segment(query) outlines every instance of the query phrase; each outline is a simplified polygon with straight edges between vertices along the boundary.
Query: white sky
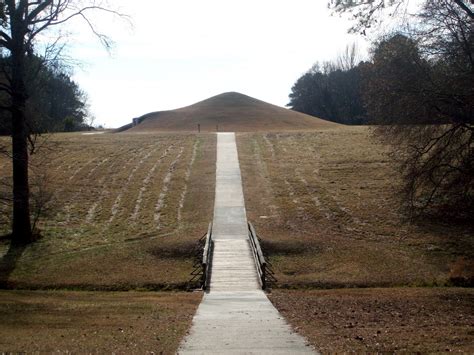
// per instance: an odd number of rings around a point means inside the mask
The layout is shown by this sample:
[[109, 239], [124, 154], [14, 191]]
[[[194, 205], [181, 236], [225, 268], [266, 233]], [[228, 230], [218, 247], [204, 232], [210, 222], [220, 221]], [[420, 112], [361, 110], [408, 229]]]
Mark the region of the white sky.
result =
[[293, 84], [314, 62], [335, 59], [344, 49], [347, 44], [357, 42], [363, 53], [368, 46], [363, 38], [347, 34], [348, 22], [337, 16], [331, 16], [326, 0], [154, 0], [116, 0], [110, 3], [132, 17], [133, 29], [125, 22], [100, 14], [95, 19], [101, 30], [111, 36], [117, 45], [111, 54], [107, 53], [85, 26], [77, 22], [72, 22], [66, 30], [76, 33], [70, 37], [70, 55], [84, 64], [82, 69], [77, 69], [74, 78], [89, 97], [92, 112], [96, 118], [95, 124], [103, 124], [107, 127], [117, 127], [130, 122], [133, 118], [149, 112], [182, 107], [227, 91], [237, 91], [280, 106], [286, 105]]

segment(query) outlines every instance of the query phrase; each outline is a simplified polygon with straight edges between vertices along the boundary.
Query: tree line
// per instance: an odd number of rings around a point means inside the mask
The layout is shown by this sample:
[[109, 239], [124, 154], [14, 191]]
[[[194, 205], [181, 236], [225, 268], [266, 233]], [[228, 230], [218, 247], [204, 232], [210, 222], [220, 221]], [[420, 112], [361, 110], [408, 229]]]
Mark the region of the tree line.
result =
[[[402, 121], [408, 123], [448, 122], [456, 116], [457, 120], [468, 121], [472, 115], [472, 108], [473, 28], [472, 2], [466, 1], [443, 0], [439, 1], [429, 0], [424, 2], [422, 9], [416, 16], [418, 21], [415, 28], [408, 33], [401, 31], [383, 36], [372, 44], [369, 60], [356, 63], [357, 53], [355, 46], [347, 47], [345, 52], [336, 61], [317, 63], [298, 79], [292, 88], [289, 96], [290, 100], [287, 106], [294, 110], [343, 124], [370, 124], [398, 122]], [[358, 19], [352, 30], [365, 32], [366, 27], [373, 26], [377, 20], [376, 15], [378, 10], [393, 6], [398, 8], [404, 0], [386, 2], [382, 1], [359, 2], [338, 0], [328, 3], [337, 11], [356, 11], [354, 18]], [[386, 116], [386, 109], [391, 111], [391, 119]]]
[[364, 63], [356, 64], [357, 54], [357, 50], [355, 45], [346, 48], [345, 54], [340, 56], [338, 60], [333, 62], [316, 63], [313, 67], [299, 78], [294, 85], [289, 96], [290, 100], [288, 106], [293, 110], [336, 122], [346, 124], [364, 124], [368, 123], [367, 112], [363, 102], [362, 95], [363, 71]]
[[[347, 59], [356, 57], [347, 54], [339, 61], [316, 66], [299, 78], [292, 89], [289, 106], [295, 110], [345, 124], [376, 124], [374, 131], [375, 137], [390, 147], [393, 160], [398, 165], [404, 181], [402, 203], [409, 218], [429, 215], [441, 218], [454, 217], [472, 222], [474, 207], [474, 8], [472, 1], [452, 0], [425, 0], [415, 15], [404, 14], [409, 22], [410, 31], [402, 30], [381, 37], [373, 43], [369, 60], [357, 64]], [[384, 20], [380, 14], [389, 8], [395, 15], [408, 0], [372, 1], [332, 0], [328, 4], [335, 12], [352, 14], [355, 21], [352, 31], [364, 32]]]
[[[32, 229], [31, 210], [30, 156], [35, 150], [35, 135], [44, 131], [73, 129], [83, 124], [86, 113], [85, 96], [65, 72], [61, 70], [61, 51], [64, 47], [62, 35], [53, 30], [76, 19], [82, 20], [105, 47], [110, 48], [111, 42], [109, 38], [99, 31], [90, 17], [90, 13], [96, 11], [125, 18], [125, 16], [104, 6], [101, 0], [0, 0], [0, 103], [2, 128], [11, 136], [11, 150], [0, 146], [0, 151], [5, 150], [12, 159], [12, 187], [11, 191], [12, 219], [11, 235], [12, 245], [32, 243], [37, 236]], [[50, 43], [42, 42], [38, 39], [47, 32], [48, 36], [41, 39], [54, 38]], [[46, 49], [44, 55], [40, 55], [40, 48]]]
[[[25, 83], [28, 98], [25, 109], [28, 117], [28, 128], [32, 134], [38, 134], [52, 132], [69, 132], [90, 129], [87, 96], [73, 80], [67, 70], [56, 63], [47, 61], [46, 58], [35, 55], [29, 55], [26, 60], [26, 73], [27, 79]], [[8, 108], [9, 104], [9, 96], [4, 90], [0, 95], [0, 135], [10, 135], [12, 129], [11, 114]], [[11, 56], [0, 56], [0, 85], [8, 86], [8, 79], [11, 75]]]

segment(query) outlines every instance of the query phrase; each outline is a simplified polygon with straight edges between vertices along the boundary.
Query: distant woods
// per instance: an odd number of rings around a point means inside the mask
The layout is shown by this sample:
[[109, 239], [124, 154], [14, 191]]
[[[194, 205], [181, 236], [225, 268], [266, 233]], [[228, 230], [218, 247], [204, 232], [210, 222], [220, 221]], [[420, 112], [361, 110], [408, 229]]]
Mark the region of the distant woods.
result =
[[[85, 116], [85, 97], [64, 71], [59, 70], [61, 62], [61, 52], [66, 44], [59, 28], [67, 22], [72, 23], [75, 19], [84, 21], [91, 31], [106, 48], [110, 48], [110, 39], [98, 29], [90, 16], [91, 11], [118, 17], [126, 17], [115, 11], [104, 7], [101, 1], [91, 0], [19, 0], [0, 1], [0, 103], [1, 115], [0, 122], [4, 123], [4, 129], [11, 137], [11, 150], [12, 172], [12, 208], [13, 212], [11, 237], [13, 245], [26, 244], [34, 241], [39, 233], [33, 233], [30, 203], [30, 156], [37, 147], [35, 138], [38, 133], [50, 130], [69, 130], [82, 123]], [[46, 39], [51, 39], [49, 43], [37, 39], [47, 33]]]
[[466, 218], [472, 222], [474, 207], [474, 7], [473, 1], [453, 0], [424, 0], [416, 14], [410, 15], [406, 9], [408, 0], [380, 0], [359, 2], [340, 0], [329, 1], [329, 7], [338, 13], [351, 15], [355, 23], [351, 31], [364, 33], [384, 21], [383, 12], [389, 11], [394, 16], [402, 14], [406, 21], [403, 28], [374, 42], [368, 61], [355, 63], [355, 48], [349, 49], [338, 61], [316, 65], [296, 81], [292, 89], [289, 106], [293, 109], [329, 120], [347, 124], [376, 124], [375, 137], [390, 146], [393, 158], [402, 173], [404, 183], [402, 201], [410, 218], [428, 214], [440, 217]]
[[348, 46], [343, 54], [336, 60], [331, 62], [317, 63], [298, 79], [292, 88], [289, 96], [290, 100], [287, 106], [294, 110], [339, 123], [351, 125], [404, 123], [403, 124], [449, 123], [453, 121], [460, 122], [472, 122], [473, 108], [473, 92], [472, 88], [474, 61], [472, 28], [465, 28], [466, 37], [463, 43], [444, 43], [440, 35], [438, 43], [428, 42], [419, 38], [401, 33], [396, 33], [385, 36], [373, 43], [369, 60], [356, 63], [357, 53], [355, 46]]
[[336, 61], [332, 62], [317, 63], [307, 72], [297, 80], [292, 89], [288, 106], [296, 111], [308, 114], [331, 121], [346, 124], [365, 124], [368, 122], [367, 113], [362, 97], [362, 90], [363, 74], [362, 70], [364, 63], [357, 64], [358, 55], [356, 45], [347, 47], [344, 53]]
[[[426, 0], [411, 24], [412, 28], [409, 32], [402, 30], [384, 36], [373, 42], [368, 61], [359, 61], [357, 49], [354, 45], [350, 46], [334, 61], [321, 63], [317, 63], [298, 79], [292, 88], [289, 96], [290, 100], [287, 106], [294, 110], [343, 124], [440, 123], [461, 122], [473, 122], [473, 79], [474, 63], [473, 34], [474, 22], [473, 5], [468, 1], [436, 0]], [[339, 0], [328, 3], [337, 12], [349, 11], [357, 22], [351, 30], [365, 32], [366, 28], [381, 22], [376, 16], [378, 12], [392, 8], [392, 14], [399, 14], [407, 0], [359, 2]]]
[[[26, 111], [29, 118], [28, 123], [29, 132], [33, 134], [51, 132], [68, 132], [88, 129], [90, 124], [88, 109], [87, 96], [71, 78], [67, 70], [55, 63], [35, 55], [30, 55], [27, 60], [26, 71], [27, 80], [25, 81], [28, 94], [28, 99], [26, 103]], [[0, 110], [0, 135], [11, 135], [11, 115], [9, 110]], [[4, 85], [10, 75], [11, 57], [7, 56], [0, 56], [0, 85]], [[0, 107], [9, 107], [10, 96], [2, 92], [0, 96]]]

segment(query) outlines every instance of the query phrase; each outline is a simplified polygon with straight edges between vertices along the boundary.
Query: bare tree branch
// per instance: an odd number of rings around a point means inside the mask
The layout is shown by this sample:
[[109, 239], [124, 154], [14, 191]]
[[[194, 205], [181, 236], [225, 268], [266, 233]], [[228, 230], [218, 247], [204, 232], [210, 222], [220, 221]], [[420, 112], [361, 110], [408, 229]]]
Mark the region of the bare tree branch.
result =
[[[472, 19], [474, 19], [474, 12], [463, 2], [465, 1], [459, 0], [452, 0]], [[471, 0], [471, 4], [472, 3], [474, 2]]]
[[[101, 6], [94, 0], [88, 1], [91, 5], [81, 7], [82, 2], [71, 0], [1, 0], [0, 33], [0, 46], [10, 52], [8, 58], [2, 58], [2, 70], [5, 76], [7, 83], [1, 82], [0, 91], [7, 94], [7, 99], [11, 104], [10, 130], [12, 138], [12, 162], [14, 174], [13, 179], [13, 202], [12, 241], [21, 245], [34, 241], [31, 224], [31, 217], [34, 218], [33, 228], [37, 220], [37, 214], [29, 212], [43, 212], [42, 206], [39, 210], [37, 201], [30, 198], [36, 196], [30, 194], [30, 172], [29, 158], [38, 148], [37, 137], [31, 112], [35, 114], [42, 113], [30, 105], [28, 100], [33, 100], [28, 91], [32, 86], [30, 76], [38, 75], [46, 64], [35, 55], [35, 40], [38, 35], [49, 28], [63, 24], [76, 17], [80, 18], [88, 25], [92, 32], [108, 50], [111, 45], [111, 40], [97, 29], [94, 24], [87, 15], [92, 10], [100, 11], [126, 18], [126, 16]], [[81, 94], [73, 81], [66, 80], [59, 74], [56, 78], [60, 84], [69, 89], [76, 95]], [[81, 118], [84, 113], [84, 103], [73, 103], [74, 114]], [[54, 51], [59, 42], [55, 42], [52, 46], [45, 49], [56, 58], [60, 55], [60, 50]], [[45, 197], [44, 190], [37, 189], [41, 196]]]

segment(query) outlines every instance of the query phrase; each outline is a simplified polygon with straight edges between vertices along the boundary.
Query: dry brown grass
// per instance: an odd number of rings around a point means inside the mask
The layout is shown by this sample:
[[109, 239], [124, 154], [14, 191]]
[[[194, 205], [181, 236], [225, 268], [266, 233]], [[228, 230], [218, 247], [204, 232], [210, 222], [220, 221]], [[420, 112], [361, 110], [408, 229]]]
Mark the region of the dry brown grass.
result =
[[415, 285], [447, 284], [451, 268], [460, 256], [472, 261], [474, 252], [473, 233], [468, 227], [436, 224], [432, 221], [421, 225], [409, 225], [403, 222], [397, 209], [396, 190], [399, 176], [390, 164], [383, 147], [372, 140], [366, 127], [341, 127], [336, 129], [313, 132], [295, 133], [242, 133], [238, 135], [238, 146], [248, 218], [254, 222], [276, 271], [280, 286], [327, 287]]
[[272, 301], [299, 332], [303, 334], [321, 353], [409, 353], [474, 352], [474, 315], [472, 311], [474, 306], [474, 293], [473, 289], [439, 288], [393, 288], [389, 289], [355, 289], [296, 291], [282, 290], [274, 291], [270, 296]]
[[259, 131], [310, 130], [337, 127], [338, 124], [270, 104], [239, 93], [231, 92], [215, 96], [187, 107], [174, 110], [151, 113], [143, 116], [143, 122], [128, 131], [133, 132], [166, 131], [187, 131], [196, 132], [199, 123], [203, 132], [215, 132], [217, 129], [222, 132], [250, 132]]
[[[188, 281], [192, 262], [190, 251], [197, 239], [205, 232], [212, 217], [215, 177], [215, 136], [203, 134], [106, 134], [102, 135], [58, 134], [47, 137], [47, 143], [32, 159], [32, 176], [46, 172], [47, 187], [54, 193], [49, 213], [38, 223], [43, 238], [28, 247], [16, 262], [16, 267], [9, 277], [9, 286], [26, 287], [73, 287], [125, 289], [139, 287], [181, 287]], [[4, 234], [9, 232], [10, 211], [3, 206], [0, 229]], [[2, 156], [0, 176], [7, 182], [10, 178], [9, 162]], [[9, 246], [4, 240], [1, 245], [3, 255]]]
[[[382, 147], [371, 140], [367, 128], [357, 127], [327, 128], [314, 132], [248, 133], [238, 135], [238, 145], [248, 217], [254, 222], [276, 271], [280, 287], [312, 287], [424, 285], [447, 284], [450, 278], [472, 275], [473, 246], [472, 231], [467, 227], [436, 224], [408, 225], [402, 222], [395, 195], [399, 175], [391, 167]], [[74, 133], [50, 136], [46, 148], [33, 158], [33, 174], [48, 173], [48, 185], [54, 193], [52, 208], [39, 225], [43, 238], [19, 253], [8, 280], [11, 287], [61, 287], [89, 289], [181, 288], [189, 278], [191, 267], [191, 248], [212, 217], [215, 176], [215, 136], [186, 134], [132, 134], [85, 136]], [[471, 290], [449, 289], [388, 289], [293, 291], [275, 290], [270, 298], [288, 320], [322, 352], [394, 352], [436, 352], [448, 350], [473, 351], [472, 312], [474, 295]], [[198, 294], [128, 292], [120, 293], [2, 291], [0, 295], [0, 350], [12, 351], [136, 352], [157, 351], [173, 353], [189, 325], [200, 298]], [[0, 158], [0, 177], [4, 183], [10, 179], [10, 162]], [[0, 232], [8, 233], [9, 210], [2, 206]], [[2, 240], [0, 245], [6, 253], [9, 242]]]
[[95, 353], [174, 354], [191, 323], [192, 317], [201, 299], [201, 293], [172, 293], [162, 292], [158, 293], [140, 292], [65, 292], [20, 291], [0, 291], [0, 348], [2, 352], [13, 353], [54, 353]]

